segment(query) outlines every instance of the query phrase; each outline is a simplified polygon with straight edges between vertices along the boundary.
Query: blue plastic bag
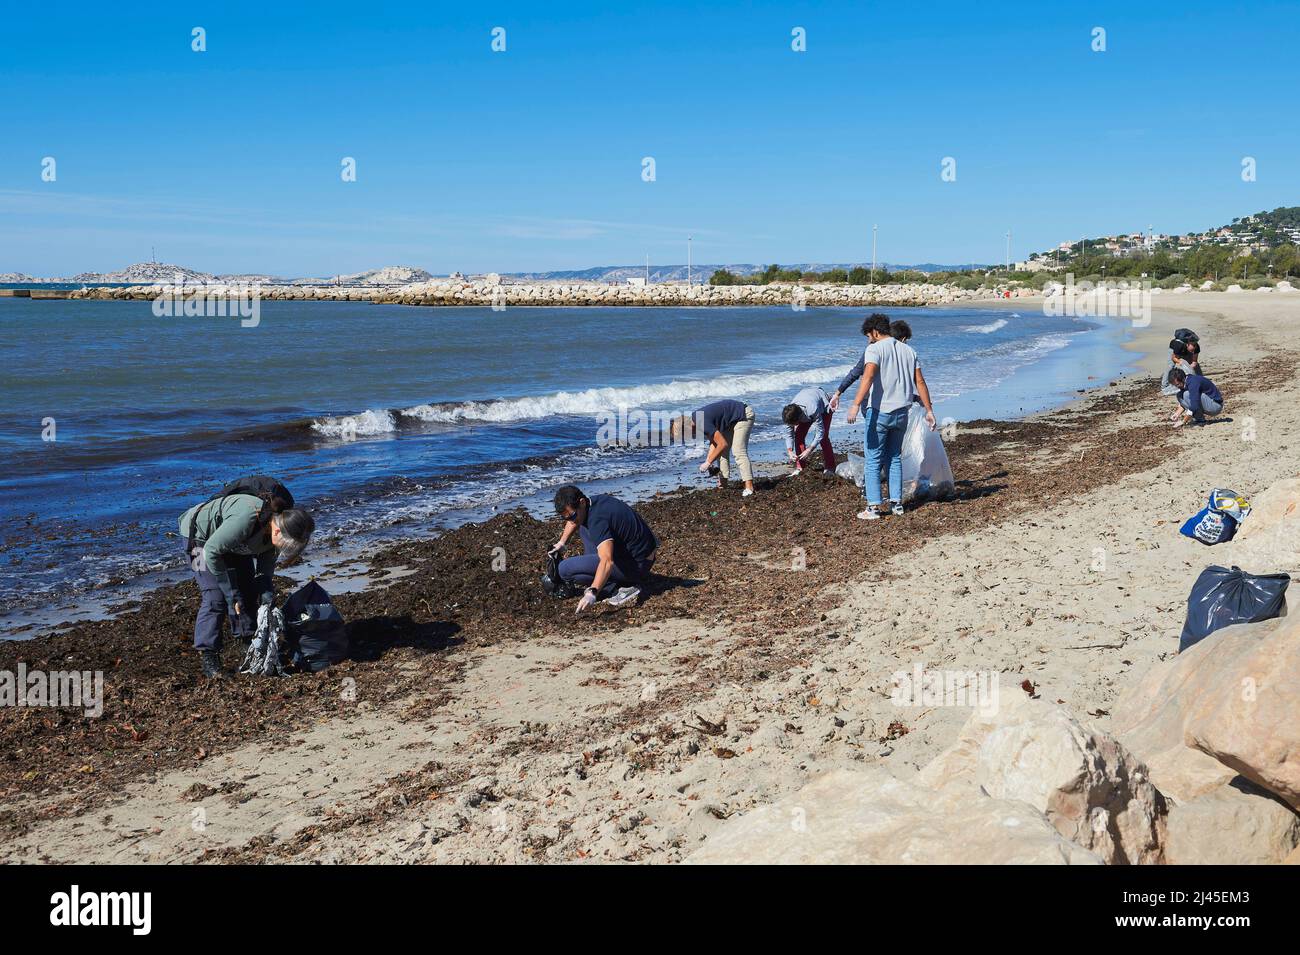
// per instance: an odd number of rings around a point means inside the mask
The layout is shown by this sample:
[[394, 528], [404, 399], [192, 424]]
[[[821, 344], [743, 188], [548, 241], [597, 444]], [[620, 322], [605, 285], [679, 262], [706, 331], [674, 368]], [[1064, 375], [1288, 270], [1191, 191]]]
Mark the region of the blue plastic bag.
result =
[[1216, 488], [1211, 492], [1207, 506], [1185, 522], [1180, 529], [1180, 533], [1208, 545], [1213, 545], [1231, 540], [1235, 534], [1239, 524], [1250, 512], [1251, 505], [1235, 491]]

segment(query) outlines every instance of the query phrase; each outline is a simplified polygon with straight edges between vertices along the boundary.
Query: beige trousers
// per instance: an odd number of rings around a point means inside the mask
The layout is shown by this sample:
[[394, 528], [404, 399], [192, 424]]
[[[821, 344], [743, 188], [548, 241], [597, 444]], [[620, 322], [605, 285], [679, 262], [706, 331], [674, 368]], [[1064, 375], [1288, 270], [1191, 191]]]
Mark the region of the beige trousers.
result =
[[751, 463], [748, 453], [748, 440], [755, 418], [754, 408], [747, 405], [745, 419], [734, 424], [730, 430], [722, 432], [728, 443], [728, 453], [721, 456], [718, 460], [721, 476], [725, 479], [730, 477], [729, 458], [733, 453], [743, 481], [752, 481], [753, 477]]

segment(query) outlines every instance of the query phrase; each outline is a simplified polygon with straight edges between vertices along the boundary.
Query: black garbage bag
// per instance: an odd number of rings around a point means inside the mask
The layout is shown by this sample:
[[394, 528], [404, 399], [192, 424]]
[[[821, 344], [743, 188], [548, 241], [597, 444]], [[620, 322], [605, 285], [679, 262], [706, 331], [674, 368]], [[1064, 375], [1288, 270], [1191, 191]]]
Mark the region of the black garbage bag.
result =
[[289, 597], [282, 609], [285, 625], [285, 641], [294, 665], [311, 672], [318, 672], [346, 658], [350, 646], [344, 620], [328, 594], [316, 581], [312, 580], [302, 586]]
[[552, 551], [547, 554], [545, 570], [541, 578], [542, 590], [551, 597], [562, 599], [574, 596], [576, 592], [572, 585], [561, 577], [559, 571], [560, 557], [558, 552]]
[[1288, 574], [1254, 575], [1242, 571], [1237, 567], [1210, 566], [1203, 571], [1195, 583], [1189, 596], [1186, 621], [1180, 637], [1179, 649], [1180, 653], [1204, 639], [1216, 630], [1236, 624], [1262, 621], [1279, 616], [1284, 606], [1285, 594], [1290, 578]]

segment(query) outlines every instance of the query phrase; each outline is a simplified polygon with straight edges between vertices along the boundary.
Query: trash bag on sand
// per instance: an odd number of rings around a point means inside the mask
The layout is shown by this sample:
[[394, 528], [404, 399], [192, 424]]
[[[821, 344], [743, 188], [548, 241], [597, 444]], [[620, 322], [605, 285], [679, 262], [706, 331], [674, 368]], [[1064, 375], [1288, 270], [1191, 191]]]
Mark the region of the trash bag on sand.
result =
[[1187, 617], [1180, 638], [1179, 653], [1184, 651], [1219, 629], [1236, 624], [1256, 622], [1273, 618], [1284, 612], [1285, 594], [1290, 578], [1288, 574], [1256, 575], [1245, 573], [1235, 566], [1230, 569], [1219, 566], [1210, 566], [1203, 571], [1194, 584], [1188, 599]]
[[953, 475], [939, 431], [930, 429], [926, 422], [924, 408], [914, 403], [910, 411], [907, 429], [902, 448], [902, 478], [903, 500], [941, 498], [952, 494], [955, 488]]
[[862, 487], [864, 482], [863, 476], [865, 465], [864, 456], [848, 452], [846, 460], [838, 465], [835, 472], [838, 477], [853, 481], [857, 486]]
[[1187, 520], [1179, 529], [1182, 535], [1195, 539], [1206, 545], [1212, 545], [1232, 540], [1240, 523], [1251, 511], [1251, 504], [1234, 490], [1216, 488], [1210, 494], [1207, 506]]
[[[925, 420], [924, 410], [918, 405], [914, 405], [909, 413], [908, 423], [901, 451], [903, 500], [941, 498], [954, 492], [954, 479], [940, 433], [930, 430]], [[865, 456], [849, 452], [846, 460], [836, 467], [836, 476], [852, 480], [860, 487], [864, 485]], [[882, 473], [879, 479], [886, 480], [887, 476]]]

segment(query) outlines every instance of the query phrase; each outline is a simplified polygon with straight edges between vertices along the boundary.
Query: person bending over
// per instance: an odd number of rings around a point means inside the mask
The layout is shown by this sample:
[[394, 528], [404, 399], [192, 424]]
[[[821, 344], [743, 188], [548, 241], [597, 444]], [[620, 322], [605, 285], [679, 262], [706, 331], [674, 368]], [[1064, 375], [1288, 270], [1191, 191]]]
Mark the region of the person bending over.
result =
[[689, 440], [699, 436], [709, 441], [709, 451], [699, 468], [700, 472], [711, 473], [716, 461], [719, 487], [725, 487], [730, 474], [729, 456], [734, 455], [744, 486], [742, 497], [754, 494], [752, 466], [748, 452], [748, 439], [755, 420], [755, 413], [752, 407], [738, 400], [724, 399], [702, 407], [690, 415], [684, 415], [673, 420], [670, 429], [671, 440]]
[[[787, 428], [786, 441], [787, 456], [793, 461], [795, 474], [802, 474], [805, 460], [820, 446], [825, 472], [832, 475], [835, 470], [834, 453], [829, 431], [833, 414], [828, 405], [829, 400], [824, 390], [818, 387], [809, 387], [801, 390], [783, 410], [782, 419]], [[815, 422], [817, 429], [813, 442], [804, 442]]]
[[550, 549], [553, 554], [562, 553], [573, 533], [577, 531], [583, 544], [584, 554], [561, 560], [558, 572], [564, 581], [586, 587], [575, 613], [579, 613], [592, 605], [610, 585], [621, 585], [605, 601], [613, 606], [622, 606], [637, 600], [656, 558], [659, 542], [645, 521], [632, 507], [610, 495], [600, 493], [589, 499], [576, 485], [565, 485], [557, 490], [554, 500], [555, 512], [564, 519], [565, 525], [559, 541]]
[[232, 634], [241, 639], [251, 639], [255, 632], [255, 607], [274, 603], [273, 575], [276, 562], [292, 560], [307, 544], [314, 530], [314, 520], [308, 512], [298, 508], [278, 506], [276, 499], [267, 500], [251, 494], [236, 493], [223, 495], [189, 508], [179, 518], [179, 534], [186, 542], [186, 552], [200, 592], [200, 603], [194, 627], [194, 648], [199, 651], [202, 672], [208, 679], [223, 676], [220, 655], [223, 639], [223, 621], [229, 616]]
[[1172, 427], [1182, 427], [1189, 419], [1198, 425], [1204, 424], [1206, 415], [1215, 416], [1222, 412], [1224, 404], [1223, 396], [1215, 384], [1205, 376], [1197, 374], [1189, 374], [1176, 367], [1169, 372], [1170, 383], [1177, 387], [1180, 413]]

